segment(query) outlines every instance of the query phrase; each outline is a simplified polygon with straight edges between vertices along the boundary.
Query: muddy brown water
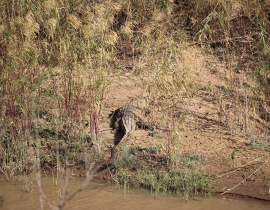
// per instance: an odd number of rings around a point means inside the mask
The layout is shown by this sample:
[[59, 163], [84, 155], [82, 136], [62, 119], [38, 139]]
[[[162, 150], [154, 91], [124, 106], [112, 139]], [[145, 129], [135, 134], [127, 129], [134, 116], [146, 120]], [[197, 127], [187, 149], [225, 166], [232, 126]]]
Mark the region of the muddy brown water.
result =
[[[120, 188], [114, 185], [98, 181], [91, 181], [84, 191], [78, 194], [75, 198], [68, 202], [64, 209], [81, 210], [87, 209], [102, 210], [127, 210], [141, 210], [145, 209], [150, 210], [162, 210], [166, 209], [175, 210], [226, 210], [230, 209], [237, 210], [270, 210], [270, 203], [265, 202], [263, 203], [256, 200], [246, 199], [240, 199], [220, 197], [200, 198], [196, 200], [189, 199], [188, 201], [184, 201], [178, 197], [170, 195], [166, 195], [162, 194], [154, 195], [152, 193], [139, 190]], [[2, 178], [0, 178], [0, 194], [4, 201], [0, 205], [0, 210], [9, 210], [13, 209], [24, 210], [40, 209], [39, 196], [37, 188], [32, 186], [35, 182], [35, 180], [27, 179], [25, 183], [18, 182], [14, 184], [7, 182]], [[52, 204], [57, 205], [59, 201], [60, 191], [61, 191], [59, 186], [63, 186], [63, 183], [55, 178], [49, 177], [44, 177], [42, 180], [42, 187], [46, 195]], [[68, 191], [74, 192], [84, 180], [80, 178], [75, 178], [70, 181]], [[51, 209], [46, 205], [44, 205], [44, 209]], [[32, 192], [26, 192], [30, 190]]]

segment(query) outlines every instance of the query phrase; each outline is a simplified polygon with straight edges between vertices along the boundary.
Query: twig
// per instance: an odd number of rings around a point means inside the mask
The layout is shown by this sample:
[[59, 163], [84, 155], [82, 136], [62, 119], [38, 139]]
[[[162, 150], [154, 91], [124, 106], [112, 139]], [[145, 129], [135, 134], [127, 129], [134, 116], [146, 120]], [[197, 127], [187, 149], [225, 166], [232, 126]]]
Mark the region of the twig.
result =
[[241, 184], [242, 184], [249, 178], [253, 175], [261, 168], [269, 161], [269, 157], [263, 164], [259, 166], [256, 170], [243, 180], [239, 183], [233, 187], [220, 194], [221, 195], [225, 195], [223, 194], [227, 193], [232, 190], [239, 186]]
[[220, 178], [224, 176], [232, 173], [238, 171], [242, 169], [246, 166], [252, 163], [253, 162], [260, 160], [262, 158], [258, 158], [256, 159], [251, 161], [243, 165], [238, 167], [232, 171], [227, 172], [221, 175], [216, 177], [216, 178]]
[[79, 192], [83, 191], [93, 177], [96, 172], [96, 170], [93, 170], [95, 164], [93, 164], [95, 163], [91, 164], [87, 172], [87, 175], [83, 182], [78, 189], [74, 192], [61, 203], [58, 207], [58, 209], [63, 209], [67, 202], [73, 199]]
[[64, 186], [62, 186], [61, 192], [62, 190], [61, 195], [62, 193], [61, 197], [59, 206], [60, 206], [64, 205], [62, 204], [65, 203], [66, 199], [68, 186], [69, 184], [70, 176], [68, 175], [67, 174], [65, 178], [65, 182]]
[[44, 201], [46, 202], [48, 206], [52, 209], [55, 209], [55, 206], [50, 203], [45, 194], [43, 191], [41, 181], [41, 175], [40, 158], [39, 147], [40, 143], [38, 139], [37, 141], [37, 146], [36, 150], [37, 160], [36, 166], [37, 164], [37, 182], [40, 198], [40, 209], [43, 210], [44, 208]]
[[112, 128], [109, 128], [101, 130], [98, 132], [101, 133], [105, 131], [112, 130], [114, 129]]
[[119, 183], [113, 176], [111, 172], [109, 167], [108, 166], [107, 164], [107, 168], [109, 172], [112, 179], [117, 183]]
[[250, 43], [255, 41], [249, 37], [241, 36], [237, 36], [239, 37], [234, 37], [227, 39], [222, 39], [211, 41], [202, 41], [192, 42], [188, 44], [185, 44], [185, 46], [189, 46], [201, 44], [212, 44], [225, 43], [226, 41], [227, 40], [231, 42], [235, 40], [241, 42], [248, 42]]

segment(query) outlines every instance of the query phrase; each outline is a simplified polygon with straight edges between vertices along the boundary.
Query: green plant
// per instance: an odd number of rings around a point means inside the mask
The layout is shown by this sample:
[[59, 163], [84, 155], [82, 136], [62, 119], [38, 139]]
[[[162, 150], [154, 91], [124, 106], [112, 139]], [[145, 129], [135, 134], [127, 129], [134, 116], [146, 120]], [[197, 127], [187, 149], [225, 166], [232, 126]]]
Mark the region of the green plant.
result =
[[158, 132], [155, 125], [150, 125], [148, 129], [149, 135], [153, 137], [154, 137], [158, 136]]
[[252, 142], [251, 142], [249, 146], [254, 149], [260, 150], [264, 150], [268, 152], [270, 151], [270, 144], [265, 142], [260, 142], [262, 143], [254, 141]]
[[[177, 167], [168, 168], [167, 163], [161, 159], [156, 157], [155, 159], [149, 160], [146, 156], [154, 154], [149, 150], [143, 150], [139, 148], [136, 148], [136, 155], [132, 154], [132, 149], [127, 153], [125, 152], [120, 155], [116, 161], [116, 165], [115, 180], [126, 187], [135, 187], [150, 190], [155, 193], [163, 192], [164, 193], [171, 193], [175, 194], [196, 196], [201, 193], [206, 194], [210, 192], [214, 189], [213, 184], [204, 174], [204, 172], [200, 169], [198, 167], [201, 160], [201, 157], [197, 155], [191, 155], [187, 158], [188, 157], [181, 157], [183, 163], [181, 166]], [[191, 161], [195, 164], [190, 164]], [[159, 153], [154, 155], [159, 155]], [[189, 164], [186, 164], [187, 161]]]

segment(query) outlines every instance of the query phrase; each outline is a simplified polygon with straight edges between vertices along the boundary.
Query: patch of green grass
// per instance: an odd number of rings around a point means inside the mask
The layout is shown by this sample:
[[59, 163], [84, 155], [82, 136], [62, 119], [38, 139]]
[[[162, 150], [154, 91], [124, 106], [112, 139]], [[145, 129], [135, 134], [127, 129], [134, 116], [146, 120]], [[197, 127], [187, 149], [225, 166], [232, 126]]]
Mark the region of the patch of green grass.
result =
[[147, 130], [148, 130], [149, 134], [149, 136], [153, 137], [157, 137], [159, 133], [158, 132], [156, 128], [156, 125], [150, 125]]
[[[133, 149], [127, 150], [123, 153], [124, 155], [119, 156], [115, 164], [116, 166], [116, 178], [119, 183], [125, 186], [136, 187], [151, 190], [151, 192], [158, 193], [160, 192], [165, 193], [169, 193], [178, 194], [183, 196], [185, 195], [196, 196], [200, 194], [207, 194], [214, 190], [214, 186], [211, 180], [206, 176], [201, 168], [200, 168], [198, 163], [202, 161], [202, 157], [195, 155], [187, 157], [183, 157], [182, 165], [176, 169], [168, 167], [167, 166], [166, 158], [162, 158], [162, 156], [158, 156], [150, 158], [149, 155], [152, 155], [151, 150], [141, 150], [137, 148]], [[191, 164], [189, 162], [196, 162], [196, 166]], [[134, 156], [134, 150], [138, 151]]]
[[200, 154], [189, 154], [185, 156], [179, 157], [181, 162], [187, 167], [190, 168], [195, 167], [201, 164], [206, 161], [204, 157]]
[[269, 152], [270, 152], [270, 143], [265, 143], [267, 142], [263, 143], [262, 143], [254, 141], [255, 142], [251, 142], [249, 145], [251, 148], [259, 150], [263, 150]]

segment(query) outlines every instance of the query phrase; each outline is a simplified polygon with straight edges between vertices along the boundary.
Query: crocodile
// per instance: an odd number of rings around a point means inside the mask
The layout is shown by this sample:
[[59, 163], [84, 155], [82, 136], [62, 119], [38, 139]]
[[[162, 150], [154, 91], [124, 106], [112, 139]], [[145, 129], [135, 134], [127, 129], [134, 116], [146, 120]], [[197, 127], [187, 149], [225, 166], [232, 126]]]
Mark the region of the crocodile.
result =
[[[111, 122], [110, 126], [114, 129], [116, 130], [116, 136], [114, 144], [114, 146], [112, 149], [112, 154], [114, 153], [115, 149], [119, 143], [126, 139], [131, 133], [131, 132], [135, 130], [137, 126], [141, 128], [143, 127], [147, 127], [144, 120], [146, 115], [149, 113], [148, 104], [149, 106], [149, 97], [145, 97], [141, 98], [136, 98], [127, 103], [125, 106], [121, 107], [114, 111], [109, 115], [111, 118]], [[119, 139], [119, 133], [122, 133], [122, 135]]]

